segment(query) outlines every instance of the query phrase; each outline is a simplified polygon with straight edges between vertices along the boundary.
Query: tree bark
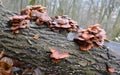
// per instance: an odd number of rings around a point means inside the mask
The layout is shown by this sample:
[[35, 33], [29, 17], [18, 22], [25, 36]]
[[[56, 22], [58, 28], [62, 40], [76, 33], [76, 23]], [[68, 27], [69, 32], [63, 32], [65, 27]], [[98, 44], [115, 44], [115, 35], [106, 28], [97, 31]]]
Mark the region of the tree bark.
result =
[[[21, 61], [25, 63], [25, 64], [29, 64], [33, 66], [37, 67], [41, 70], [47, 74], [64, 75], [104, 75], [102, 74], [106, 75], [107, 74], [106, 63], [111, 63], [111, 65], [112, 65], [116, 66], [114, 67], [120, 70], [120, 68], [115, 67], [118, 66], [120, 66], [120, 62], [119, 60], [115, 62], [115, 61], [112, 60], [116, 60], [113, 55], [109, 53], [109, 48], [108, 50], [105, 46], [98, 48], [92, 48], [90, 51], [86, 52], [80, 50], [78, 45], [76, 43], [68, 41], [65, 35], [58, 33], [53, 32], [46, 28], [39, 26], [39, 27], [37, 26], [33, 23], [30, 24], [31, 27], [28, 29], [21, 29], [19, 34], [16, 35], [12, 34], [8, 23], [9, 17], [11, 17], [16, 14], [12, 12], [4, 9], [2, 5], [0, 5], [0, 51], [4, 50], [5, 51], [5, 55]], [[64, 52], [68, 52], [70, 54], [70, 58], [66, 58], [57, 63], [52, 62], [50, 56], [50, 48], [54, 48]], [[33, 38], [35, 34], [39, 35], [39, 38], [36, 40]], [[108, 61], [109, 59], [109, 62]]]

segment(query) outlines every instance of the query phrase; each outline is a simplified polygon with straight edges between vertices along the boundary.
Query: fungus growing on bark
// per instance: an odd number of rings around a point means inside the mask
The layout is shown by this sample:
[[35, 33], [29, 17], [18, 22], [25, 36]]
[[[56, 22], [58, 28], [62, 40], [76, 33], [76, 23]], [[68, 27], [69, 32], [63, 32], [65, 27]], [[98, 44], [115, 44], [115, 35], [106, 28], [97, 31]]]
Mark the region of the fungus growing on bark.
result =
[[58, 62], [62, 59], [68, 57], [69, 57], [69, 53], [58, 51], [60, 50], [56, 50], [51, 48], [50, 51], [52, 54], [50, 56], [53, 60], [54, 62]]
[[48, 15], [47, 13], [40, 13], [39, 12], [38, 17], [36, 21], [37, 26], [38, 25], [42, 25], [44, 23], [51, 21], [51, 19]]
[[74, 38], [75, 42], [77, 42], [79, 45], [81, 50], [88, 50], [92, 48], [93, 46], [96, 47], [102, 46], [104, 42], [104, 40], [106, 36], [106, 32], [98, 26], [101, 26], [98, 24], [94, 24], [96, 25], [90, 26], [85, 30], [85, 29], [78, 30], [78, 33], [76, 37]]
[[54, 17], [52, 22], [50, 23], [50, 27], [53, 31], [56, 30], [61, 30], [59, 29], [70, 31], [76, 31], [78, 29], [78, 25], [77, 22], [74, 21], [65, 15], [61, 15], [63, 16], [56, 16]]
[[9, 22], [10, 22], [11, 29], [10, 27], [10, 29], [15, 33], [19, 33], [19, 29], [28, 28], [29, 28], [29, 19], [28, 21], [29, 17], [26, 15], [22, 16], [15, 16], [11, 17]]
[[48, 15], [46, 11], [46, 7], [44, 7], [40, 5], [36, 5], [32, 6], [28, 6], [22, 10], [21, 10], [20, 14], [23, 15], [28, 15], [30, 18], [30, 20], [35, 21], [36, 21], [36, 24], [39, 25], [40, 25], [46, 22], [51, 21], [51, 19]]
[[46, 13], [46, 7], [44, 7], [40, 5], [36, 5], [32, 6], [27, 6], [23, 9], [21, 10], [20, 15], [30, 15], [31, 11], [34, 10], [35, 10], [42, 13]]

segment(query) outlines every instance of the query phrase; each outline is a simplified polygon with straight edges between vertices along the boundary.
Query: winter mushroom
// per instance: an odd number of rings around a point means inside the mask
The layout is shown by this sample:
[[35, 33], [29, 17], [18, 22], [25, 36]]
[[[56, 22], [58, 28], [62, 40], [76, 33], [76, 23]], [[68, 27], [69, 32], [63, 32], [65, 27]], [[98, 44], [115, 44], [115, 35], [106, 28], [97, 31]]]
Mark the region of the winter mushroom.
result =
[[19, 29], [28, 28], [29, 28], [29, 19], [28, 21], [29, 17], [26, 15], [22, 15], [24, 16], [15, 16], [11, 17], [9, 22], [11, 27], [10, 29], [15, 33], [19, 33]]
[[[44, 7], [40, 5], [35, 5], [33, 6], [28, 6], [25, 8], [21, 10], [20, 15], [26, 15], [30, 16], [30, 20], [36, 21], [38, 18], [39, 17], [43, 14], [44, 15], [44, 14], [48, 16], [46, 12], [46, 7]], [[45, 18], [46, 17], [44, 17], [44, 18]]]
[[87, 30], [92, 33], [94, 34], [98, 33], [100, 28], [100, 24], [94, 24], [96, 25], [89, 26]]
[[69, 57], [69, 53], [58, 51], [60, 50], [56, 50], [51, 48], [50, 51], [52, 54], [50, 56], [53, 60], [54, 61], [58, 62], [62, 59], [68, 57]]
[[51, 19], [48, 15], [47, 13], [39, 13], [37, 17], [38, 17], [36, 23], [38, 25], [42, 25], [44, 23], [51, 21]]
[[89, 35], [91, 36], [84, 34], [78, 34], [74, 39], [74, 41], [78, 43], [80, 47], [81, 50], [87, 51], [92, 48], [93, 45], [91, 41], [90, 42], [90, 38], [93, 36]]
[[74, 21], [68, 17], [66, 16], [68, 15], [63, 15], [61, 16], [56, 16], [54, 17], [52, 22], [50, 24], [50, 28], [52, 29], [56, 29], [61, 30], [59, 29], [70, 31], [76, 31], [78, 29], [78, 25], [77, 22]]
[[32, 10], [36, 10], [42, 13], [46, 12], [46, 7], [44, 7], [40, 5], [34, 5], [33, 7], [32, 5]]
[[20, 11], [20, 15], [30, 15], [32, 7], [30, 6], [26, 6], [25, 8]]
[[76, 43], [77, 42], [79, 45], [81, 50], [85, 50], [85, 51], [90, 49], [94, 46], [95, 47], [99, 47], [103, 45], [105, 37], [106, 37], [106, 32], [98, 26], [101, 26], [98, 24], [94, 24], [96, 25], [90, 26], [86, 29], [80, 29], [79, 28], [78, 33], [74, 39]]

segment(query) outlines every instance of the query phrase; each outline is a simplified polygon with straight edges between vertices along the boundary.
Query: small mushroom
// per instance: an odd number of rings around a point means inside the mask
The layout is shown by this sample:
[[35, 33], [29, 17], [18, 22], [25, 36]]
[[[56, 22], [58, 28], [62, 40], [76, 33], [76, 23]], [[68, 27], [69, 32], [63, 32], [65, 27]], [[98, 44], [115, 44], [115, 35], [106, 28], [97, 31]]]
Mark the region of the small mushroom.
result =
[[85, 40], [91, 40], [89, 39], [95, 36], [91, 34], [87, 31], [83, 31], [81, 35], [81, 37]]
[[37, 17], [41, 17], [43, 15], [47, 16], [43, 18], [43, 16], [42, 19], [46, 19], [44, 18], [49, 17], [50, 18], [46, 12], [46, 7], [44, 7], [40, 5], [35, 5], [33, 6], [28, 6], [22, 10], [21, 9], [20, 15], [28, 15], [29, 16], [31, 21], [35, 21], [39, 18]]
[[32, 7], [30, 6], [26, 6], [25, 8], [20, 11], [20, 15], [30, 15]]
[[12, 66], [9, 64], [5, 62], [0, 62], [0, 68], [2, 75], [10, 75]]
[[50, 51], [52, 54], [50, 56], [53, 60], [54, 61], [58, 61], [64, 58], [69, 57], [69, 53], [65, 52], [62, 52], [58, 50], [51, 48]]
[[93, 45], [91, 41], [87, 40], [89, 41], [84, 40], [82, 37], [78, 37], [73, 40], [78, 43], [80, 48], [80, 50], [82, 50], [87, 51], [91, 49]]
[[87, 30], [92, 33], [94, 34], [99, 33], [100, 25], [101, 24], [94, 24], [96, 25], [89, 26]]
[[35, 5], [31, 7], [33, 8], [31, 9], [36, 10], [42, 13], [46, 12], [46, 7], [44, 7], [40, 5]]
[[34, 21], [36, 21], [38, 17], [38, 16], [40, 13], [36, 10], [31, 10], [30, 15], [30, 19]]
[[36, 23], [38, 25], [42, 25], [44, 23], [51, 21], [51, 19], [48, 15], [47, 13], [39, 13], [37, 17], [38, 17]]

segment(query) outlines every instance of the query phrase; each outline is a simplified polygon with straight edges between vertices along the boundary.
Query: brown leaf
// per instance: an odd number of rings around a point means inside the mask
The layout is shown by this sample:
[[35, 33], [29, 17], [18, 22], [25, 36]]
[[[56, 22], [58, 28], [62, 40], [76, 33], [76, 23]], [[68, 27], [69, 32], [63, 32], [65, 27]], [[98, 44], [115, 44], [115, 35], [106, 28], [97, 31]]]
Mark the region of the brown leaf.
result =
[[13, 63], [13, 60], [12, 59], [7, 57], [3, 57], [0, 61], [1, 62], [5, 62], [11, 65], [12, 67]]
[[39, 36], [38, 34], [35, 34], [33, 38], [36, 40], [38, 40]]
[[107, 42], [110, 42], [110, 39], [108, 38], [103, 39]]
[[0, 62], [0, 67], [2, 74], [7, 75], [8, 74], [9, 75], [9, 74], [11, 71], [12, 66], [9, 64], [5, 62]]

